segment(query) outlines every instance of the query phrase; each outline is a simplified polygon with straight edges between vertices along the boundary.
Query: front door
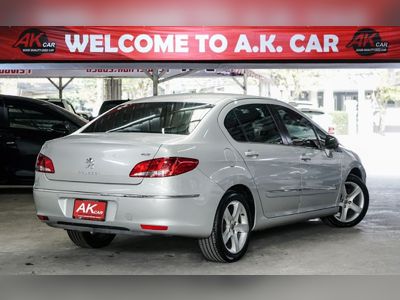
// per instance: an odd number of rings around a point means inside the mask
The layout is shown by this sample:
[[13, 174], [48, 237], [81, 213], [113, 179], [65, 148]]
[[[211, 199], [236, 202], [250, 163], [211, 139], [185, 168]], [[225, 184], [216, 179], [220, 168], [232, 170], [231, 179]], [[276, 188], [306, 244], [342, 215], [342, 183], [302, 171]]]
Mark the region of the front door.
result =
[[292, 148], [296, 151], [296, 155], [299, 160], [301, 171], [301, 196], [299, 212], [306, 212], [335, 206], [336, 201], [340, 189], [341, 177], [341, 153], [336, 151], [325, 149], [323, 142], [326, 135], [323, 131], [316, 127], [308, 120], [300, 114], [289, 108], [277, 105], [273, 105], [273, 109], [277, 112], [277, 115], [286, 128], [288, 137]]

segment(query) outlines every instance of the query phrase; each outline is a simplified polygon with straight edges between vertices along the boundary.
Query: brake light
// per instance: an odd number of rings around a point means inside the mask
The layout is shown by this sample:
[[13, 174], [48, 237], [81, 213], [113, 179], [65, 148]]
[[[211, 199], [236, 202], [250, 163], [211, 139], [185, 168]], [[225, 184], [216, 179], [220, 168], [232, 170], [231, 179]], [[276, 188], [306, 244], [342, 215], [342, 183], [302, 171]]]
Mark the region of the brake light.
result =
[[36, 165], [35, 167], [36, 171], [46, 173], [55, 173], [55, 171], [54, 166], [52, 160], [48, 157], [40, 153], [39, 154], [36, 161]]
[[196, 168], [199, 162], [197, 159], [178, 157], [168, 157], [164, 158], [158, 158], [141, 162], [134, 167], [130, 173], [129, 177], [144, 177], [148, 178], [161, 177], [167, 177], [179, 175], [190, 171]]

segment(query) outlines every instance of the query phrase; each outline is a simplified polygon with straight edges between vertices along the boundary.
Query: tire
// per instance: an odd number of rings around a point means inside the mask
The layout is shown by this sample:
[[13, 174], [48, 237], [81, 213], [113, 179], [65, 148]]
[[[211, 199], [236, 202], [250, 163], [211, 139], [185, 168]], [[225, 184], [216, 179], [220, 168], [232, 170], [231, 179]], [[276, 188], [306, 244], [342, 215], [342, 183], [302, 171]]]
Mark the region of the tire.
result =
[[[330, 226], [335, 227], [352, 227], [356, 225], [362, 221], [366, 214], [368, 210], [369, 204], [369, 195], [368, 190], [364, 182], [358, 177], [350, 174], [345, 182], [345, 192], [346, 193], [342, 192], [340, 203], [340, 209], [338, 213], [334, 215], [322, 218], [321, 217], [322, 222]], [[359, 194], [352, 199], [350, 198], [352, 192], [356, 192], [355, 188], [358, 186], [360, 189]], [[345, 208], [347, 212], [345, 216], [342, 215]], [[358, 206], [357, 210], [352, 210]], [[355, 190], [351, 190], [352, 187]]]
[[78, 246], [84, 248], [101, 248], [109, 245], [115, 237], [115, 234], [95, 233], [86, 232], [71, 230], [67, 230], [67, 233], [72, 242]]
[[[207, 238], [198, 239], [199, 245], [203, 255], [206, 260], [214, 262], [229, 263], [237, 261], [243, 257], [247, 251], [253, 217], [248, 203], [242, 194], [232, 191], [228, 191], [222, 199], [217, 210], [211, 235]], [[224, 232], [227, 239], [225, 244], [223, 237]], [[230, 224], [226, 223], [228, 218], [230, 220]], [[236, 214], [234, 214], [236, 206], [237, 207]]]

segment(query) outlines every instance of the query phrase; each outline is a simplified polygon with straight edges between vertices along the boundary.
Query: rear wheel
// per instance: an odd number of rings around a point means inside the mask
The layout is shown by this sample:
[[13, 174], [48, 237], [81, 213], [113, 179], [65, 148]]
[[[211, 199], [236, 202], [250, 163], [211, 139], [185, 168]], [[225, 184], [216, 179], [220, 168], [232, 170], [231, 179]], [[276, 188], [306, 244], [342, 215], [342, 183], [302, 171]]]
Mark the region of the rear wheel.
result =
[[365, 216], [367, 212], [369, 204], [369, 196], [367, 188], [364, 182], [358, 177], [353, 175], [349, 175], [345, 182], [343, 190], [342, 189], [341, 199], [339, 203], [339, 212], [332, 216], [325, 217], [321, 219], [325, 224], [336, 227], [351, 227], [357, 225]]
[[248, 247], [250, 231], [250, 227], [252, 223], [252, 218], [250, 208], [245, 198], [242, 194], [235, 192], [228, 192], [222, 199], [216, 214], [211, 235], [207, 238], [199, 239], [199, 245], [204, 257], [209, 261], [220, 262], [234, 262], [239, 260], [246, 252]]
[[84, 248], [101, 248], [109, 245], [115, 237], [115, 234], [96, 233], [84, 232], [72, 230], [67, 230], [68, 235], [72, 242], [74, 243], [78, 246]]

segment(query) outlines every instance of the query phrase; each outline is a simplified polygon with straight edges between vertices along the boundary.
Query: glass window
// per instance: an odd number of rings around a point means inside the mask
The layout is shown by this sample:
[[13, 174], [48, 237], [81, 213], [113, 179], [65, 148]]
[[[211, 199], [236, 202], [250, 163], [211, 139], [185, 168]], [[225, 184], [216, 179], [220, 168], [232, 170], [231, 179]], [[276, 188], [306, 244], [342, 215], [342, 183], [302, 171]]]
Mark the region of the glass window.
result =
[[325, 147], [325, 142], [327, 134], [317, 127], [313, 127], [315, 128], [315, 132], [316, 132], [321, 146], [324, 147]]
[[310, 122], [299, 114], [292, 110], [288, 108], [280, 106], [274, 105], [283, 123], [287, 129], [289, 136], [291, 139], [293, 144], [297, 146], [314, 147], [319, 148], [319, 143], [316, 135]]
[[114, 108], [101, 117], [97, 119], [82, 132], [86, 133], [97, 132], [138, 132], [187, 135], [191, 133], [213, 106], [209, 104], [185, 102], [151, 102], [147, 103], [130, 103]]
[[70, 112], [76, 114], [74, 107], [71, 105], [72, 104], [66, 101], [65, 104], [65, 108]]
[[280, 134], [271, 115], [268, 110], [266, 105], [262, 104], [250, 104], [244, 105], [235, 108], [228, 113], [224, 121], [224, 125], [232, 137], [237, 141], [243, 142], [244, 141], [259, 143], [282, 144], [282, 139]]
[[79, 128], [77, 126], [65, 120], [39, 108], [34, 107], [15, 104], [7, 104], [8, 115], [9, 127], [12, 128], [26, 129], [40, 131], [58, 131], [61, 125], [71, 132], [76, 130]]
[[247, 142], [247, 139], [236, 117], [234, 110], [231, 110], [227, 115], [225, 118], [224, 123], [225, 128], [226, 128], [233, 139], [239, 142]]

